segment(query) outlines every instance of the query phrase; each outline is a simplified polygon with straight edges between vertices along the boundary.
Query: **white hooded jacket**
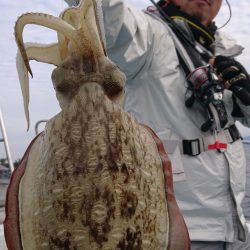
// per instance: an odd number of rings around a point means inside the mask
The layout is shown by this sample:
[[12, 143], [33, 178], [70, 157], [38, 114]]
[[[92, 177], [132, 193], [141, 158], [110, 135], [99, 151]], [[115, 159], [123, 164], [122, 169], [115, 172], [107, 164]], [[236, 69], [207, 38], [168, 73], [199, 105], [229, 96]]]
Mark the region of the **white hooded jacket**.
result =
[[[208, 137], [215, 141], [217, 137], [211, 132], [202, 132], [200, 128], [207, 118], [205, 109], [196, 103], [192, 108], [185, 107], [185, 96], [187, 84], [184, 73], [178, 59], [172, 33], [167, 24], [156, 15], [140, 11], [119, 0], [103, 0], [104, 23], [108, 53], [109, 57], [116, 63], [127, 76], [125, 110], [135, 116], [139, 121], [148, 125], [155, 131], [162, 140], [172, 160], [175, 183], [174, 187], [177, 200], [187, 224], [191, 240], [204, 241], [223, 241], [232, 242], [235, 238], [244, 239], [246, 227], [241, 205], [244, 196], [245, 182], [245, 158], [243, 146], [240, 139], [228, 145], [227, 149], [222, 153], [215, 150], [208, 150], [196, 156], [183, 155], [179, 146], [181, 141]], [[234, 40], [225, 38], [222, 34], [216, 33], [216, 53], [228, 56], [235, 56], [241, 53], [242, 48], [235, 44]], [[231, 90], [224, 93], [224, 101], [229, 117], [228, 126], [234, 124], [235, 118], [230, 115], [233, 107]], [[245, 117], [239, 120], [245, 125], [250, 126], [250, 109], [237, 100]], [[236, 208], [237, 213], [236, 221], [239, 228], [236, 236], [233, 228], [233, 215]]]

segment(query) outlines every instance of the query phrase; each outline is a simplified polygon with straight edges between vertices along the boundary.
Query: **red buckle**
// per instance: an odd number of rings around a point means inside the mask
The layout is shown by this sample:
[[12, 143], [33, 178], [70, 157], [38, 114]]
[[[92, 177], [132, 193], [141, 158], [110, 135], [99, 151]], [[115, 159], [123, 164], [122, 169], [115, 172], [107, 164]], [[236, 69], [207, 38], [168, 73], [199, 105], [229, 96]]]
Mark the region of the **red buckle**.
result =
[[208, 147], [209, 150], [220, 149], [226, 149], [227, 148], [227, 144], [225, 143], [223, 143], [219, 141], [215, 141], [215, 143], [213, 144], [209, 144]]

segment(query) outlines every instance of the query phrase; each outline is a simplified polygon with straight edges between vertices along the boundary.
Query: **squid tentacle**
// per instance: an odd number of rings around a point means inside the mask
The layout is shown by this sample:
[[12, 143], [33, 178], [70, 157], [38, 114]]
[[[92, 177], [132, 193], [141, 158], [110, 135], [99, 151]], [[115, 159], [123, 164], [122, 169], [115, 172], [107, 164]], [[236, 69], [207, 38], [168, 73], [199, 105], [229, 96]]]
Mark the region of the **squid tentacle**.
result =
[[[51, 64], [58, 66], [61, 62], [62, 61], [60, 57], [58, 45], [57, 43], [49, 44], [26, 43], [25, 43], [24, 46], [27, 56], [28, 60], [35, 60], [39, 62], [43, 62]], [[27, 130], [29, 129], [29, 125], [30, 121], [29, 116], [29, 111], [28, 107], [29, 103], [29, 82], [28, 71], [22, 58], [20, 51], [18, 51], [16, 59], [16, 65], [20, 84], [23, 98], [23, 100], [25, 115], [27, 123]]]
[[78, 35], [74, 27], [59, 18], [55, 17], [51, 15], [40, 13], [28, 13], [19, 17], [16, 23], [15, 28], [15, 35], [17, 44], [24, 61], [24, 63], [31, 76], [33, 76], [32, 71], [30, 67], [28, 58], [25, 49], [22, 35], [25, 25], [30, 24], [34, 24], [44, 26], [62, 33], [71, 40], [72, 40], [75, 45], [75, 47], [79, 47], [78, 44]]

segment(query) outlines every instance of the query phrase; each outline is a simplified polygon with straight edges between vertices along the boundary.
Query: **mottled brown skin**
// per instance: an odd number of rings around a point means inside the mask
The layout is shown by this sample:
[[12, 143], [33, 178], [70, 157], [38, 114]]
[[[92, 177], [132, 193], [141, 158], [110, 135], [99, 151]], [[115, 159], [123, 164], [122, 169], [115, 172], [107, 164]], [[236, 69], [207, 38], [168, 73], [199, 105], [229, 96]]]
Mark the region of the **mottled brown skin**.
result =
[[[63, 105], [63, 110], [48, 122], [45, 132], [37, 141], [31, 150], [25, 173], [20, 186], [20, 219], [22, 243], [25, 249], [125, 249], [167, 249], [169, 228], [163, 169], [162, 161], [158, 153], [157, 147], [152, 137], [145, 128], [139, 125], [134, 118], [122, 111], [121, 107], [113, 102], [123, 92], [124, 76], [107, 58], [97, 58], [91, 61], [84, 58], [72, 58], [57, 68], [53, 73], [52, 77], [59, 100]], [[114, 83], [109, 85], [107, 79]], [[33, 191], [27, 193], [28, 189]]]
[[[20, 165], [12, 176], [8, 191], [6, 208], [5, 233], [8, 249], [13, 250], [60, 250], [93, 250], [97, 249], [110, 250], [120, 249], [125, 250], [189, 250], [189, 239], [185, 224], [176, 203], [173, 192], [171, 165], [160, 141], [152, 130], [141, 125], [121, 108], [124, 94], [125, 76], [106, 56], [97, 17], [95, 1], [85, 0], [76, 8], [66, 10], [61, 18], [78, 29], [76, 30], [57, 18], [39, 14], [27, 14], [18, 19], [16, 33], [20, 33], [25, 24], [34, 23], [56, 28], [62, 34], [67, 33], [65, 37], [60, 35], [58, 47], [62, 61], [53, 72], [52, 79], [58, 100], [62, 111], [49, 121], [44, 132], [31, 144]], [[18, 43], [26, 67], [31, 73], [21, 34]]]
[[44, 133], [39, 136], [31, 146], [13, 177], [9, 189], [7, 200], [7, 214], [5, 225], [7, 244], [10, 250], [70, 249], [75, 250], [89, 249], [158, 250], [166, 249], [171, 250], [183, 250], [190, 249], [190, 243], [186, 227], [175, 200], [173, 190], [171, 166], [162, 144], [153, 131], [141, 125], [132, 117], [123, 111], [120, 105], [124, 91], [125, 77], [113, 63], [106, 57], [94, 57], [94, 53], [89, 53], [84, 56], [72, 57], [57, 67], [52, 74], [52, 78], [56, 92], [62, 111], [48, 122]]

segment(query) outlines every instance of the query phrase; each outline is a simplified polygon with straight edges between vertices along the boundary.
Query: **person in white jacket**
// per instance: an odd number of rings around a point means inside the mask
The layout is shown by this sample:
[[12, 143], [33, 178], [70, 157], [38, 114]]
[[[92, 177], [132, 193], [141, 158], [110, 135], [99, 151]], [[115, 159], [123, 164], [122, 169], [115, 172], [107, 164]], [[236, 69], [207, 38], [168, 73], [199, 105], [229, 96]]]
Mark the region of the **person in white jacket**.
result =
[[[242, 65], [233, 58], [242, 52], [243, 48], [232, 39], [218, 31], [213, 21], [220, 9], [223, 0], [163, 0], [158, 3], [162, 11], [150, 7], [147, 11], [141, 11], [120, 0], [102, 0], [106, 41], [108, 55], [126, 75], [127, 79], [124, 108], [141, 122], [147, 124], [156, 132], [163, 142], [166, 150], [171, 157], [173, 168], [175, 195], [188, 227], [193, 249], [250, 249], [250, 242], [249, 235], [241, 205], [245, 191], [245, 156], [240, 134], [235, 125], [236, 119], [246, 126], [250, 126], [250, 82], [248, 74]], [[166, 14], [176, 24], [172, 26], [166, 19]], [[194, 72], [201, 72], [205, 78], [200, 79]], [[190, 40], [190, 44], [182, 40], [183, 35]], [[79, 1], [65, 0], [72, 5]], [[177, 34], [175, 28], [177, 24], [181, 37]], [[206, 65], [210, 63], [212, 67]]]

